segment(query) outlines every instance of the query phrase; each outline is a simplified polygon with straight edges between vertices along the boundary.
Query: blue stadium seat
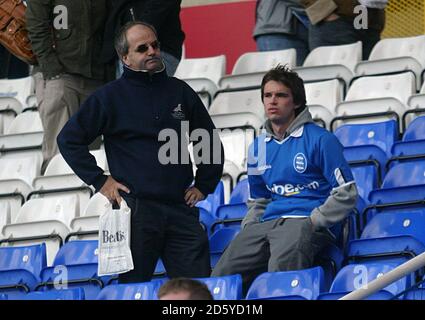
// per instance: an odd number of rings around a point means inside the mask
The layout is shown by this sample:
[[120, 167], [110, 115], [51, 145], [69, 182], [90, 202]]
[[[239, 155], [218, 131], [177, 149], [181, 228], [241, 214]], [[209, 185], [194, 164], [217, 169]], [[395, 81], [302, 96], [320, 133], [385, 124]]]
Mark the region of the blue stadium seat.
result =
[[236, 204], [245, 203], [248, 201], [249, 195], [249, 186], [248, 179], [244, 179], [238, 182], [238, 183], [232, 191], [229, 202], [229, 204]]
[[406, 162], [402, 162], [395, 165], [389, 170], [382, 184], [382, 188], [393, 188], [398, 187], [418, 185], [425, 184], [425, 160], [418, 161]]
[[24, 296], [22, 300], [84, 300], [85, 296], [84, 295], [84, 290], [81, 288], [73, 288], [73, 289], [51, 290], [52, 291], [40, 292], [31, 292], [25, 296]]
[[224, 251], [230, 243], [236, 236], [239, 232], [239, 230], [232, 228], [222, 228], [224, 229], [219, 229], [215, 231], [209, 239], [210, 248], [211, 268], [214, 268]]
[[[393, 299], [394, 295], [387, 291], [385, 291], [381, 290], [365, 298], [364, 300], [389, 300]], [[316, 299], [319, 300], [338, 300], [347, 294], [348, 294], [348, 292], [346, 293], [327, 293], [319, 295], [320, 296]]]
[[209, 237], [211, 234], [211, 228], [214, 223], [217, 219], [217, 210], [219, 206], [224, 204], [224, 185], [222, 181], [220, 181], [215, 190], [214, 193], [208, 195], [206, 199], [197, 203], [196, 205], [199, 209], [199, 218], [202, 225], [207, 232]]
[[320, 267], [316, 267], [314, 268], [296, 271], [278, 272], [267, 272], [260, 275], [254, 280], [249, 289], [246, 298], [248, 300], [257, 299], [261, 299], [304, 300], [315, 300], [320, 293], [320, 292], [324, 291], [325, 286], [324, 279], [324, 270]]
[[196, 278], [196, 280], [200, 281], [206, 284], [213, 296], [214, 300], [238, 300], [242, 299], [242, 279], [241, 275], [238, 274], [234, 275], [224, 276], [218, 277], [200, 278]]
[[401, 140], [405, 141], [420, 140], [425, 139], [425, 116], [421, 116], [416, 118], [411, 122], [403, 135], [403, 139]]
[[404, 300], [425, 300], [425, 289], [421, 288], [417, 288], [419, 289], [410, 290], [412, 291], [407, 292], [404, 298]]
[[209, 213], [214, 217], [216, 217], [216, 211], [219, 206], [223, 204], [224, 204], [224, 185], [222, 181], [220, 181], [215, 190], [214, 193], [208, 195], [205, 200], [201, 201], [196, 204], [197, 207], [201, 209], [201, 208]]
[[41, 271], [46, 265], [46, 248], [45, 244], [40, 244], [38, 245], [15, 247], [0, 247], [0, 294], [5, 294], [9, 300], [20, 299], [27, 293], [35, 289], [40, 280], [39, 276]]
[[343, 264], [344, 260], [344, 252], [337, 246], [332, 244], [323, 249], [317, 256], [315, 260], [314, 265], [322, 267], [324, 271], [324, 284], [325, 284], [324, 288], [330, 288], [333, 280], [337, 273], [341, 268]]
[[379, 213], [386, 212], [391, 212], [395, 211], [400, 212], [424, 212], [425, 196], [425, 185], [413, 185], [415, 186], [410, 186], [373, 190], [369, 196], [369, 205], [363, 210], [362, 217], [364, 223], [366, 223], [374, 216]]
[[344, 156], [352, 168], [361, 167], [366, 166], [375, 168], [375, 179], [377, 187], [379, 187], [386, 173], [386, 164], [388, 160], [388, 156], [381, 148], [374, 145], [360, 145], [358, 146], [352, 146], [344, 148]]
[[[335, 278], [329, 292], [331, 295], [324, 294], [319, 297], [320, 300], [337, 299], [357, 289], [358, 289], [374, 280], [378, 277], [392, 270], [405, 261], [401, 260], [392, 260], [394, 261], [382, 262], [370, 262], [359, 264], [353, 264], [347, 265], [341, 269]], [[395, 295], [400, 293], [409, 287], [411, 283], [411, 279], [407, 276], [391, 284], [383, 289], [384, 292], [379, 292], [375, 295], [368, 298], [371, 299], [382, 299], [386, 298], [390, 299]]]
[[8, 295], [6, 294], [0, 294], [0, 300], [8, 300]]
[[394, 143], [392, 150], [391, 164], [393, 164], [397, 161], [412, 161], [418, 159], [422, 159], [425, 154], [425, 138], [420, 140], [404, 141]]
[[240, 224], [247, 212], [248, 208], [246, 203], [249, 197], [249, 186], [248, 179], [243, 179], [236, 185], [232, 192], [230, 197], [229, 204], [218, 206], [216, 214], [218, 220], [212, 225], [212, 232], [214, 232], [216, 226], [220, 227], [233, 227], [240, 230]]
[[348, 256], [352, 258], [361, 259], [369, 258], [381, 259], [385, 256], [389, 257], [393, 256], [410, 258], [425, 252], [425, 207], [422, 211], [414, 212], [403, 212], [397, 211], [380, 213], [376, 215], [369, 221], [364, 229], [360, 239], [349, 242]]
[[209, 236], [211, 235], [211, 229], [213, 225], [217, 220], [218, 219], [214, 216], [208, 211], [203, 208], [199, 208], [199, 219], [202, 226]]
[[364, 166], [350, 167], [357, 186], [358, 192], [361, 197], [367, 201], [371, 191], [378, 188], [378, 180], [375, 166], [367, 165], [369, 166]]
[[78, 241], [70, 241], [60, 248], [56, 256], [52, 267], [48, 267], [42, 270], [41, 275], [41, 282], [38, 287], [38, 291], [49, 291], [57, 287], [58, 281], [61, 281], [70, 288], [80, 287], [84, 289], [85, 299], [95, 299], [100, 290], [114, 278], [110, 276], [100, 277], [97, 275], [98, 263], [97, 251], [98, 244], [98, 240], [80, 240]]
[[348, 124], [340, 126], [335, 130], [335, 134], [344, 147], [358, 146], [363, 145], [374, 145], [379, 147], [386, 153], [387, 157], [391, 157], [391, 147], [397, 139], [398, 133], [398, 126], [395, 120], [386, 121], [377, 123], [357, 124]]
[[110, 285], [102, 289], [99, 293], [96, 298], [98, 300], [157, 300], [157, 293], [160, 287], [166, 280], [164, 279], [155, 279], [149, 282], [128, 284], [122, 284]]

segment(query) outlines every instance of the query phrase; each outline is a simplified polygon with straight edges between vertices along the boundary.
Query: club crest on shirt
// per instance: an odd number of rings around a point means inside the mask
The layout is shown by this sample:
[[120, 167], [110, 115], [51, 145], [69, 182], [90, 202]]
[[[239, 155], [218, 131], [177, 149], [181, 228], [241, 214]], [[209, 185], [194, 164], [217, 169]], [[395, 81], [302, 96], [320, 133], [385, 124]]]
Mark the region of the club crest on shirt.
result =
[[175, 119], [181, 120], [185, 119], [185, 115], [182, 109], [182, 105], [180, 104], [178, 104], [173, 110], [171, 113], [172, 117]]
[[294, 168], [296, 172], [300, 173], [304, 173], [306, 171], [307, 167], [307, 160], [304, 154], [302, 153], [297, 153], [294, 158], [293, 163]]

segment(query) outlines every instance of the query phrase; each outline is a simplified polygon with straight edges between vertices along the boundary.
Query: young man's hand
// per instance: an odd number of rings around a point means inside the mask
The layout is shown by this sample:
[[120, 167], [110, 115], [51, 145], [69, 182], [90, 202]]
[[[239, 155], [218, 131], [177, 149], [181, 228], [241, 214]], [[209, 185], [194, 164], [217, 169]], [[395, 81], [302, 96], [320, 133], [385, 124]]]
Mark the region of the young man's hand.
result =
[[187, 189], [185, 193], [185, 200], [187, 205], [191, 207], [194, 207], [197, 203], [198, 202], [204, 199], [205, 199], [205, 197], [200, 191], [200, 190], [195, 187], [191, 187]]
[[112, 204], [116, 201], [120, 206], [122, 198], [119, 193], [119, 189], [127, 193], [130, 193], [130, 190], [125, 186], [118, 182], [110, 176], [109, 175], [106, 181], [102, 187], [99, 192], [107, 198]]

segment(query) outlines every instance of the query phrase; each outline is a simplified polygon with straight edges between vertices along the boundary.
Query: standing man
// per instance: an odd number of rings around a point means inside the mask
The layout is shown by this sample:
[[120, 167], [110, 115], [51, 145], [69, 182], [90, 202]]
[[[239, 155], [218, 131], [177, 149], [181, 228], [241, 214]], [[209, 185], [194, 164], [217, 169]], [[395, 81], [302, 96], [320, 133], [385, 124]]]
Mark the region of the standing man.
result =
[[146, 22], [154, 26], [157, 31], [158, 39], [161, 44], [161, 56], [164, 61], [166, 67], [166, 71], [169, 76], [173, 76], [182, 57], [182, 47], [185, 37], [181, 24], [180, 18], [181, 0], [109, 0], [110, 5], [109, 14], [105, 31], [105, 40], [102, 51], [102, 60], [106, 62], [111, 63], [116, 60], [116, 54], [114, 48], [113, 40], [116, 33], [125, 23], [136, 20]]
[[[324, 0], [300, 0], [306, 9], [306, 12], [311, 22], [309, 34], [310, 51], [321, 46], [329, 46], [349, 44], [362, 40], [363, 48], [363, 60], [367, 60], [374, 46], [380, 39], [380, 35], [384, 28], [385, 24], [385, 13], [384, 9], [387, 4], [388, 0]], [[363, 4], [363, 9], [367, 9], [367, 29], [356, 28], [354, 21], [358, 12], [355, 8]]]
[[242, 274], [245, 292], [253, 279], [261, 273], [266, 272], [286, 271], [310, 268], [319, 252], [335, 240], [329, 228], [343, 220], [356, 205], [357, 192], [351, 171], [343, 156], [343, 148], [335, 136], [314, 123], [307, 107], [303, 80], [295, 73], [282, 66], [277, 66], [264, 76], [261, 86], [262, 99], [268, 120], [265, 123], [266, 133], [256, 138], [249, 151], [248, 175], [251, 197], [248, 212], [242, 223], [242, 230], [225, 251], [214, 270], [212, 276], [220, 276], [234, 274]]
[[[221, 177], [223, 166], [223, 150], [211, 119], [197, 94], [183, 81], [167, 76], [160, 54], [159, 44], [155, 30], [152, 26], [142, 22], [129, 22], [120, 30], [115, 41], [116, 50], [124, 65], [124, 72], [121, 78], [104, 86], [91, 95], [76, 114], [64, 127], [58, 138], [61, 153], [70, 166], [87, 185], [92, 185], [112, 202], [120, 203], [122, 195], [132, 211], [131, 226], [131, 249], [135, 269], [119, 276], [120, 283], [150, 281], [159, 257], [161, 257], [169, 277], [207, 277], [210, 271], [208, 238], [199, 221], [199, 212], [195, 204], [213, 192]], [[186, 134], [191, 136], [194, 131], [206, 133], [209, 150], [202, 150], [203, 161], [197, 164], [197, 171], [194, 179], [191, 161], [185, 162], [181, 156], [187, 149]], [[104, 135], [105, 148], [111, 176], [106, 176], [86, 147], [99, 135]], [[178, 147], [178, 160], [167, 164], [164, 158], [163, 149], [165, 145], [162, 138], [164, 131], [175, 133], [174, 147]], [[213, 148], [213, 141], [218, 141], [218, 148]], [[189, 130], [184, 133], [184, 126]]]
[[56, 141], [57, 136], [64, 125], [77, 110], [83, 101], [98, 87], [104, 83], [105, 75], [105, 65], [99, 61], [106, 16], [106, 0], [32, 0], [27, 2], [26, 18], [28, 30], [32, 48], [37, 57], [39, 63], [34, 70], [36, 94], [39, 105], [39, 110], [44, 130], [44, 134], [42, 146], [43, 157], [42, 172], [44, 172], [51, 158], [59, 152]]
[[253, 35], [256, 42], [258, 51], [281, 50], [295, 48], [297, 53], [297, 65], [301, 66], [309, 52], [308, 34], [309, 20], [305, 12], [304, 8], [299, 2], [299, 0], [257, 0], [256, 9], [256, 22]]

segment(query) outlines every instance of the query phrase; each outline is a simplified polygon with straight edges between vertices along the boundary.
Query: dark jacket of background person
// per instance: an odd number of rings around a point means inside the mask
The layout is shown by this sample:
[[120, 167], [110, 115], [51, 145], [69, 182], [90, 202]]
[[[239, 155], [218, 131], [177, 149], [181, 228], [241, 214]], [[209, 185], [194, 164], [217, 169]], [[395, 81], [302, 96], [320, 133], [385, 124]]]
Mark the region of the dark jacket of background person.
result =
[[[102, 44], [104, 27], [106, 19], [106, 7], [105, 0], [29, 0], [26, 15], [29, 34], [33, 50], [36, 54], [39, 62], [39, 64], [34, 72], [41, 71], [45, 79], [49, 79], [62, 73], [76, 74], [93, 79], [103, 80], [105, 76], [105, 71], [104, 66], [99, 60]], [[68, 29], [56, 29], [53, 24], [52, 9], [61, 5], [68, 9]]]
[[293, 12], [305, 13], [304, 9], [299, 0], [261, 0], [257, 1], [256, 12], [256, 23], [253, 35], [254, 38], [260, 35], [267, 34], [283, 33], [292, 34], [296, 34], [296, 23], [295, 19], [297, 19], [293, 14]]
[[[360, 5], [359, 1], [353, 0], [301, 0], [300, 2], [305, 6], [307, 14], [312, 24], [314, 25], [320, 22], [327, 17], [332, 13], [335, 13], [340, 16], [354, 19], [357, 14], [353, 12], [356, 6]], [[384, 10], [368, 8], [368, 27], [375, 30], [382, 31], [384, 27], [385, 23], [385, 14]]]
[[180, 60], [182, 53], [182, 45], [185, 38], [185, 35], [181, 27], [180, 16], [180, 10], [181, 0], [111, 0], [109, 3], [109, 16], [106, 24], [105, 33], [105, 41], [103, 46], [101, 59], [105, 62], [112, 62], [117, 58], [114, 47], [114, 37], [119, 28], [127, 22], [133, 20], [139, 20], [153, 25], [156, 29], [158, 38], [161, 44], [161, 50], [170, 54]]

